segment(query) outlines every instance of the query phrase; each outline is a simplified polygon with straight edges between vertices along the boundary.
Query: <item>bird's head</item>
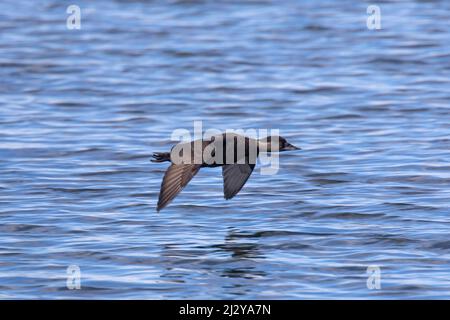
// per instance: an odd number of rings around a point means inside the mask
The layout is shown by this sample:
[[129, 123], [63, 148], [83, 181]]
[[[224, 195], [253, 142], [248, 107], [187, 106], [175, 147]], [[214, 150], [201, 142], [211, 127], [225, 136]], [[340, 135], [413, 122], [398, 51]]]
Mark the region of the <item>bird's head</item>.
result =
[[294, 150], [300, 150], [302, 149], [291, 144], [284, 138], [280, 136], [270, 136], [268, 137], [260, 140], [260, 144], [262, 143], [266, 145], [266, 150], [270, 152], [278, 152]]

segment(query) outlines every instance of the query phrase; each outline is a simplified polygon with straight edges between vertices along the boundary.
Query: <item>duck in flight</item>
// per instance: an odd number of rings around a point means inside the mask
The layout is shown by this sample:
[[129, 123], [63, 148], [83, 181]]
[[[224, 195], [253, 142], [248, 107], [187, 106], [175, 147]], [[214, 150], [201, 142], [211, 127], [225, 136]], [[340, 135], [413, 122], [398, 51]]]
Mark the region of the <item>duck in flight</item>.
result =
[[222, 173], [224, 181], [224, 198], [228, 200], [234, 197], [242, 188], [250, 176], [256, 164], [256, 160], [261, 152], [277, 152], [301, 149], [287, 142], [286, 139], [280, 136], [270, 136], [259, 140], [232, 133], [224, 133], [205, 140], [201, 139], [189, 142], [182, 142], [172, 147], [171, 152], [161, 152], [153, 153], [151, 162], [171, 162], [171, 164], [165, 173], [161, 186], [157, 208], [158, 212], [168, 205], [181, 191], [197, 173], [202, 167], [222, 167]]

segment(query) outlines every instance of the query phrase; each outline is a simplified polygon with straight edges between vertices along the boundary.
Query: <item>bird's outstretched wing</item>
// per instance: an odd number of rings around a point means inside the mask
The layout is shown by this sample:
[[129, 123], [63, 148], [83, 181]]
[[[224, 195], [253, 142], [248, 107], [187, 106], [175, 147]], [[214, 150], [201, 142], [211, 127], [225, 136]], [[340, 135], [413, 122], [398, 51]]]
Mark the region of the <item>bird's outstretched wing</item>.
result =
[[224, 180], [224, 198], [228, 200], [234, 197], [242, 188], [250, 176], [256, 164], [230, 164], [222, 166], [222, 172]]
[[171, 201], [175, 198], [178, 194], [188, 183], [195, 175], [200, 169], [201, 165], [193, 164], [171, 164], [167, 170], [164, 176], [161, 186], [157, 207], [157, 211], [159, 211], [165, 207]]

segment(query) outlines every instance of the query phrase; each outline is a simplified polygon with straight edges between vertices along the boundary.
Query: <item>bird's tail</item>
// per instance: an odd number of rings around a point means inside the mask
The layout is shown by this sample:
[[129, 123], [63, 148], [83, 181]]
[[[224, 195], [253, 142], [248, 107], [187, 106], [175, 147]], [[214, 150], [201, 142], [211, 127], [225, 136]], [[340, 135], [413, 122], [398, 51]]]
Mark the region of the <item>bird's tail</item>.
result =
[[151, 162], [161, 162], [170, 161], [170, 152], [156, 152], [152, 154], [153, 159], [151, 159]]

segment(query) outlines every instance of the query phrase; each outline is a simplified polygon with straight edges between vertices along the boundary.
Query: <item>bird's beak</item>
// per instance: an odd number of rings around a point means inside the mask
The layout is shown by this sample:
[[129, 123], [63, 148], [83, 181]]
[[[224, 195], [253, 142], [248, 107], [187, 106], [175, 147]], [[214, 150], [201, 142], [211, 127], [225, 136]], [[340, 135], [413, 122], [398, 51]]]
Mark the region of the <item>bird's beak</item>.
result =
[[287, 143], [283, 149], [280, 150], [283, 151], [297, 150], [301, 150], [301, 148], [299, 147], [297, 147], [289, 143]]

